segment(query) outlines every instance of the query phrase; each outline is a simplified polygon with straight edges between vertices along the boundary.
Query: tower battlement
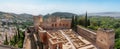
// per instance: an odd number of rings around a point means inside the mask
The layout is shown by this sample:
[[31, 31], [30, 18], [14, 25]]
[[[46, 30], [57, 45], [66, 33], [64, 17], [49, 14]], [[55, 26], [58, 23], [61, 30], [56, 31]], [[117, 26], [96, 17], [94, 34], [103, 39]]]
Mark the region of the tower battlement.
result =
[[98, 31], [109, 33], [114, 33], [114, 30], [113, 29], [103, 28], [99, 28]]

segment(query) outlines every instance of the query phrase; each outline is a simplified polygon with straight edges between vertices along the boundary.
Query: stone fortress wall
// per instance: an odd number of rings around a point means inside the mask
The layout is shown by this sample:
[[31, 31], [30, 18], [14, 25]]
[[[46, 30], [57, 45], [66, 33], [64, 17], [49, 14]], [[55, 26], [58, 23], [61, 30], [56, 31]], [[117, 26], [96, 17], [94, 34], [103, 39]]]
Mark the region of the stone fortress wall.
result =
[[115, 40], [114, 42], [115, 38], [115, 34], [113, 30], [111, 29], [102, 29], [100, 28], [96, 31], [98, 32], [94, 32], [84, 28], [78, 25], [77, 26], [77, 33], [81, 36], [83, 37], [89, 41], [93, 44], [95, 45], [100, 49], [114, 49], [114, 46], [115, 42], [114, 44]]
[[86, 29], [78, 25], [77, 28], [77, 33], [81, 36], [85, 38], [89, 41], [93, 43], [94, 45], [96, 41], [96, 33], [92, 31]]

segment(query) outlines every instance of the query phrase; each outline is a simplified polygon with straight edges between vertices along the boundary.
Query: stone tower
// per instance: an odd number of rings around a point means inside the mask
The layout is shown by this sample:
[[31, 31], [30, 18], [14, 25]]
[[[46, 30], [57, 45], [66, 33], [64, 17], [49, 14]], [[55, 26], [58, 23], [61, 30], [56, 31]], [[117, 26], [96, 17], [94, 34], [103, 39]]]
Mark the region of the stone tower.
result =
[[38, 30], [38, 28], [41, 24], [43, 21], [42, 16], [34, 16], [33, 20], [34, 18], [34, 24], [35, 30]]
[[115, 35], [115, 32], [111, 29], [101, 29], [99, 28], [96, 35], [96, 45], [97, 45], [99, 49], [114, 49], [114, 43], [115, 37], [114, 39]]

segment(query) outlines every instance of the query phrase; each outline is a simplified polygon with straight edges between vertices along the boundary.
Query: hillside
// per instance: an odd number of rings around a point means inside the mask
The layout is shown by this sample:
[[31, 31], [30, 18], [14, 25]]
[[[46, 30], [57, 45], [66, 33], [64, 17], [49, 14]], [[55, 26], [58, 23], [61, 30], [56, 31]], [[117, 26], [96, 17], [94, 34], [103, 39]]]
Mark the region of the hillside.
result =
[[[33, 22], [33, 15], [24, 13], [22, 14], [8, 13], [4, 12], [0, 12], [0, 19], [4, 19], [5, 18], [4, 14], [8, 14], [12, 16], [13, 20], [27, 21], [32, 20]], [[55, 13], [45, 15], [42, 17], [47, 18], [53, 16], [57, 16], [63, 18], [70, 18], [75, 15], [77, 15], [77, 14], [66, 12], [53, 12]], [[106, 16], [117, 17], [118, 18], [119, 17], [120, 19], [120, 12], [100, 12], [98, 13], [88, 13], [88, 16]], [[82, 14], [80, 15], [84, 15], [86, 14]]]
[[75, 15], [77, 15], [77, 14], [66, 12], [53, 12], [55, 13], [45, 15], [44, 18], [46, 18], [50, 16], [55, 16], [63, 18], [70, 18]]
[[[98, 13], [88, 13], [88, 16], [108, 16], [113, 17], [120, 18], [120, 12], [100, 12]], [[70, 18], [75, 15], [77, 15], [77, 14], [66, 12], [56, 12], [54, 13], [45, 15], [44, 18], [46, 18], [50, 16], [58, 16], [62, 18], [64, 17], [65, 18]], [[78, 16], [84, 16], [86, 14], [81, 14]]]
[[120, 12], [100, 12], [98, 13], [88, 13], [89, 16], [107, 16], [116, 17], [120, 17]]
[[33, 21], [33, 15], [29, 14], [24, 14], [26, 13], [22, 14], [18, 14], [12, 13], [0, 12], [0, 19], [6, 19], [5, 14], [6, 14], [10, 15], [12, 20], [25, 21]]

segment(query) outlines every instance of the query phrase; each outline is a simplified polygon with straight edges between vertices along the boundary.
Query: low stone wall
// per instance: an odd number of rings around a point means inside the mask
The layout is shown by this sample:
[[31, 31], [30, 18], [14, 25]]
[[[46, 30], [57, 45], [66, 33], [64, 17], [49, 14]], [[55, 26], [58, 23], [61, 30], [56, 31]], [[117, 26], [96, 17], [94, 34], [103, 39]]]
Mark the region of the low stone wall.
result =
[[84, 38], [91, 42], [91, 43], [96, 44], [96, 33], [84, 28], [78, 25], [77, 26], [77, 33]]
[[21, 48], [16, 48], [11, 46], [5, 45], [0, 45], [0, 49], [23, 49]]
[[27, 35], [27, 30], [25, 30], [25, 36], [23, 45], [23, 49], [27, 48], [26, 47], [27, 39], [28, 33]]
[[23, 45], [23, 49], [37, 49], [37, 45], [36, 42], [38, 41], [35, 40], [34, 33], [35, 35], [34, 30], [35, 29], [28, 31], [26, 28], [25, 33], [25, 37]]

